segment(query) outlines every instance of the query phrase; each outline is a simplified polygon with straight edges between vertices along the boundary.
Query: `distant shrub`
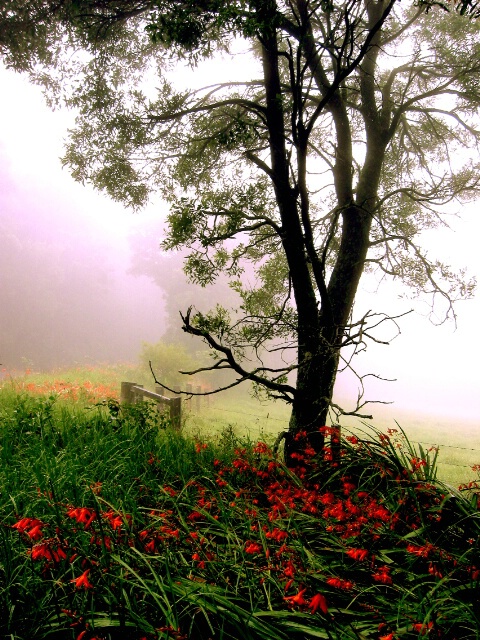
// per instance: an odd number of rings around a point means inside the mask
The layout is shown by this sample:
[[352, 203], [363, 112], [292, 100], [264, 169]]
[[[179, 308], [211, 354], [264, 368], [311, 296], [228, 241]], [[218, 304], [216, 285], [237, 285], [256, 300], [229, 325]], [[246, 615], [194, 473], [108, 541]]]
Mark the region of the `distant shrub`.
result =
[[193, 356], [189, 354], [184, 346], [179, 344], [168, 344], [161, 341], [154, 344], [143, 342], [142, 349], [139, 358], [143, 373], [150, 374], [150, 362], [156, 377], [161, 383], [171, 388], [180, 387], [184, 387], [186, 383], [185, 376], [178, 372], [183, 371], [190, 371], [200, 367], [199, 363]]

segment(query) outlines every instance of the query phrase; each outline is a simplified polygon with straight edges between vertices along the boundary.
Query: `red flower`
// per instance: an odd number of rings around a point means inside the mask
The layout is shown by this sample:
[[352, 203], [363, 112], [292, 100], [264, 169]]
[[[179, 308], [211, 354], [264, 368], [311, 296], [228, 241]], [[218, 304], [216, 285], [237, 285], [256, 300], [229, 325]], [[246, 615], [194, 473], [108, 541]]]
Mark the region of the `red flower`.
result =
[[423, 636], [427, 634], [433, 627], [433, 623], [431, 620], [430, 622], [426, 624], [422, 623], [414, 623], [412, 629], [416, 632]]
[[176, 538], [179, 539], [180, 532], [179, 529], [173, 529], [172, 527], [166, 526], [162, 526], [161, 528], [160, 526], [160, 531], [165, 534]]
[[192, 560], [196, 561], [198, 563], [198, 567], [201, 569], [205, 569], [205, 561], [200, 559], [202, 558], [200, 556], [198, 553], [194, 553], [192, 556]]
[[473, 581], [479, 580], [478, 579], [480, 575], [480, 571], [476, 566], [472, 565], [472, 566], [467, 567], [467, 569], [470, 573], [470, 575]]
[[254, 446], [253, 451], [254, 453], [259, 454], [268, 455], [268, 456], [272, 455], [271, 449], [263, 442], [259, 442]]
[[64, 551], [61, 547], [56, 548], [52, 548], [51, 543], [49, 545], [48, 541], [37, 544], [31, 549], [30, 553], [33, 560], [37, 560], [42, 558], [48, 561], [59, 562], [66, 559], [67, 557]]
[[[294, 578], [295, 576], [296, 570], [295, 566], [292, 562], [291, 560], [288, 560], [283, 571], [284, 575], [289, 578]], [[277, 554], [278, 556], [278, 551]]]
[[354, 586], [354, 585], [351, 581], [345, 580], [336, 577], [332, 577], [327, 579], [327, 584], [336, 588], [344, 589], [345, 590], [351, 590]]
[[40, 524], [27, 531], [26, 532], [29, 537], [33, 540], [39, 540], [43, 535], [41, 528], [41, 527], [45, 525]]
[[434, 563], [430, 563], [429, 565], [429, 569], [428, 570], [430, 574], [439, 579], [440, 579], [444, 576], [442, 574]]
[[384, 567], [380, 567], [376, 573], [372, 575], [372, 576], [375, 581], [380, 582], [384, 584], [392, 584], [392, 579], [390, 575], [389, 576], [390, 568], [387, 566], [382, 566]]
[[274, 528], [271, 532], [267, 531], [265, 534], [266, 538], [273, 539], [277, 541], [277, 542], [281, 542], [287, 538], [289, 534], [285, 531], [281, 530], [277, 528]]
[[356, 484], [351, 482], [349, 477], [342, 477], [341, 480], [343, 484], [343, 491], [344, 495], [348, 496], [353, 491], [357, 488]]
[[22, 533], [24, 533], [29, 526], [35, 526], [33, 523], [41, 522], [37, 520], [32, 518], [23, 518], [11, 526], [14, 528], [18, 531]]
[[432, 549], [433, 549], [433, 545], [429, 544], [427, 544], [424, 546], [419, 546], [411, 544], [409, 544], [406, 549], [406, 551], [415, 555], [426, 558], [429, 554]]
[[109, 521], [111, 526], [114, 530], [119, 529], [121, 528], [123, 524], [123, 520], [121, 516], [119, 515], [115, 515], [117, 516], [108, 516]]
[[155, 549], [155, 540], [152, 540], [147, 543], [146, 543], [144, 547], [146, 552], [149, 553], [154, 553]]
[[284, 590], [286, 592], [287, 592], [289, 588], [290, 588], [294, 581], [293, 579], [289, 579], [285, 585]]
[[25, 533], [27, 535], [33, 540], [38, 540], [43, 536], [42, 527], [46, 527], [47, 525], [41, 521], [35, 518], [23, 518], [13, 525], [12, 524], [12, 528], [14, 528], [21, 533]]
[[293, 439], [296, 441], [298, 441], [302, 439], [306, 439], [307, 438], [307, 434], [306, 430], [302, 430], [302, 431], [297, 432]]
[[80, 508], [72, 508], [67, 511], [67, 516], [75, 519], [79, 523], [84, 523], [84, 530], [88, 529], [91, 524], [96, 517], [96, 512], [86, 507]]
[[250, 554], [254, 554], [258, 553], [262, 551], [262, 546], [259, 544], [254, 542], [248, 541], [247, 540], [245, 548], [245, 552]]
[[318, 593], [314, 596], [313, 596], [308, 607], [311, 611], [311, 613], [316, 613], [319, 609], [325, 616], [328, 612], [327, 602], [325, 597], [322, 594]]
[[346, 554], [353, 559], [357, 561], [362, 561], [366, 560], [369, 554], [368, 550], [362, 549], [356, 549], [352, 548], [352, 549], [347, 550]]
[[82, 575], [70, 581], [74, 583], [75, 583], [75, 588], [78, 589], [82, 588], [89, 589], [93, 588], [93, 585], [89, 582], [88, 578], [89, 572], [90, 574], [90, 569], [87, 569]]
[[303, 597], [304, 592], [305, 594], [306, 589], [302, 589], [296, 594], [292, 596], [284, 597], [283, 599], [291, 606], [304, 606], [308, 605], [308, 603]]

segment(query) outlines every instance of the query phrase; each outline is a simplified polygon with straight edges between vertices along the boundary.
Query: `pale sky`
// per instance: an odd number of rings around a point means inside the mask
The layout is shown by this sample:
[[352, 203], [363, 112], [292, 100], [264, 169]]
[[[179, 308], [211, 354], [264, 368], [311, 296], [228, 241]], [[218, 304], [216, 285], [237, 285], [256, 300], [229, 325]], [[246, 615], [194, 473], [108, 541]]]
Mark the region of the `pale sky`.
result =
[[[480, 402], [478, 365], [480, 352], [477, 330], [480, 313], [480, 292], [474, 299], [457, 304], [457, 329], [452, 322], [436, 328], [421, 314], [422, 304], [414, 301], [416, 312], [400, 320], [401, 335], [388, 347], [372, 346], [357, 364], [363, 373], [372, 372], [387, 378], [397, 378], [397, 383], [370, 382], [368, 397], [392, 401], [400, 408], [480, 420]], [[46, 107], [39, 88], [29, 85], [26, 79], [0, 68], [0, 89], [2, 97], [0, 104], [0, 160], [25, 186], [25, 191], [46, 195], [59, 192], [80, 206], [85, 222], [103, 235], [128, 268], [129, 260], [127, 237], [130, 231], [152, 217], [159, 215], [157, 206], [135, 215], [89, 188], [75, 183], [66, 170], [61, 167], [62, 144], [71, 115], [60, 112], [53, 113]], [[460, 219], [452, 221], [453, 231], [434, 231], [425, 236], [424, 245], [431, 249], [431, 254], [450, 261], [452, 265], [468, 267], [469, 276], [477, 276], [480, 282], [480, 252], [477, 247], [480, 234], [480, 202], [462, 209]], [[362, 285], [359, 306], [364, 311], [370, 309], [398, 314], [413, 306], [409, 300], [398, 301], [401, 290], [385, 284], [375, 293], [373, 280]], [[351, 387], [345, 382], [342, 386]]]

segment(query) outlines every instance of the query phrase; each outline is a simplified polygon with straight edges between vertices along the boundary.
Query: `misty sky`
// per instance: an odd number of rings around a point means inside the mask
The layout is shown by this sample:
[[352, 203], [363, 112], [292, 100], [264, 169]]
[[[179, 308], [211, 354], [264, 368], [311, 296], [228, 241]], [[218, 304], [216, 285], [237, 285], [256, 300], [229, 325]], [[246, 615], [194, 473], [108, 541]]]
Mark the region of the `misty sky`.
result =
[[[133, 214], [89, 188], [77, 184], [61, 166], [62, 144], [71, 116], [60, 112], [52, 113], [45, 105], [39, 88], [30, 86], [26, 79], [0, 68], [0, 123], [0, 177], [1, 183], [0, 230], [13, 228], [29, 237], [24, 247], [16, 245], [16, 261], [23, 250], [26, 266], [32, 251], [50, 256], [46, 266], [53, 270], [49, 248], [57, 247], [56, 272], [75, 268], [67, 262], [73, 256], [78, 264], [78, 271], [71, 271], [73, 278], [91, 268], [92, 296], [105, 292], [104, 300], [86, 314], [90, 329], [79, 331], [80, 340], [94, 348], [98, 341], [90, 340], [96, 329], [95, 313], [110, 314], [107, 322], [98, 317], [98, 331], [106, 342], [117, 335], [114, 347], [98, 354], [97, 361], [107, 360], [135, 358], [141, 340], [154, 341], [160, 339], [163, 328], [162, 291], [147, 279], [125, 275], [131, 265], [128, 237], [165, 214], [166, 208], [156, 205], [138, 214]], [[400, 320], [401, 335], [388, 347], [373, 346], [356, 361], [363, 374], [370, 372], [398, 381], [390, 383], [369, 379], [367, 395], [371, 398], [394, 401], [396, 407], [437, 414], [477, 419], [480, 413], [479, 375], [477, 369], [480, 353], [477, 328], [480, 315], [480, 295], [457, 306], [457, 330], [452, 322], [436, 328], [427, 320], [428, 308], [420, 301], [399, 299], [404, 290], [384, 283], [378, 290], [374, 277], [363, 281], [358, 304], [359, 311], [376, 310], [394, 314], [415, 308], [415, 312]], [[477, 248], [480, 231], [479, 203], [460, 210], [461, 219], [451, 219], [452, 231], [430, 231], [423, 242], [430, 254], [457, 266], [466, 266], [470, 276], [480, 276], [480, 253]], [[24, 316], [48, 290], [49, 274], [41, 275], [42, 259], [38, 258], [30, 279], [17, 274], [15, 296], [25, 300]], [[21, 325], [16, 317], [8, 326], [8, 295], [12, 296], [12, 273], [8, 270], [12, 263], [0, 256], [0, 324], [0, 359], [9, 336], [4, 327]], [[339, 382], [340, 391], [354, 393], [354, 381], [345, 378]], [[72, 312], [80, 316], [68, 324], [70, 332], [84, 312], [80, 303]], [[26, 342], [33, 344], [32, 323], [25, 325]], [[59, 332], [65, 319], [51, 311], [51, 323], [58, 321]], [[37, 278], [36, 293], [32, 293], [30, 280]], [[42, 339], [42, 329], [38, 327], [38, 339]], [[75, 358], [83, 351], [80, 343]], [[42, 304], [49, 305], [48, 294]]]

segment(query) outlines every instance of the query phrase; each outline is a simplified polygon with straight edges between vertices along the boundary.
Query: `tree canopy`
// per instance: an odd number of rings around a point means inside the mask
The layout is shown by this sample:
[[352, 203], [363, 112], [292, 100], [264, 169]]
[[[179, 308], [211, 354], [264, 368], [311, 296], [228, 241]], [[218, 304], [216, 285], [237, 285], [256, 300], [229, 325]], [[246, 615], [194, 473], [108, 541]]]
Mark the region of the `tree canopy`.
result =
[[[375, 327], [385, 318], [381, 312], [354, 317], [354, 302], [361, 276], [368, 270], [402, 281], [416, 292], [430, 295], [436, 317], [449, 317], [455, 299], [471, 295], [474, 283], [425, 251], [418, 242], [423, 231], [445, 223], [446, 205], [476, 197], [478, 190], [478, 128], [480, 45], [475, 3], [401, 3], [396, 0], [288, 1], [273, 0], [123, 1], [78, 0], [55, 7], [50, 3], [15, 3], [1, 14], [0, 37], [8, 64], [28, 71], [46, 86], [52, 103], [63, 101], [79, 110], [75, 129], [71, 131], [64, 160], [77, 180], [90, 182], [127, 206], [142, 207], [155, 192], [170, 204], [164, 249], [188, 248], [185, 271], [193, 281], [208, 285], [225, 272], [242, 301], [236, 313], [218, 306], [206, 313], [182, 310], [183, 330], [204, 340], [215, 354], [212, 370], [233, 369], [237, 384], [247, 380], [292, 404], [289, 447], [299, 429], [317, 433], [332, 408], [333, 389], [339, 366], [351, 367], [351, 354], [364, 348]], [[178, 86], [172, 68], [182, 59], [200, 71], [204, 60], [221, 54], [233, 72], [227, 83], [208, 78], [200, 89]], [[247, 73], [242, 73], [241, 64], [247, 48], [250, 62]], [[7, 20], [16, 25], [5, 38]], [[365, 404], [361, 393], [353, 413]]]

